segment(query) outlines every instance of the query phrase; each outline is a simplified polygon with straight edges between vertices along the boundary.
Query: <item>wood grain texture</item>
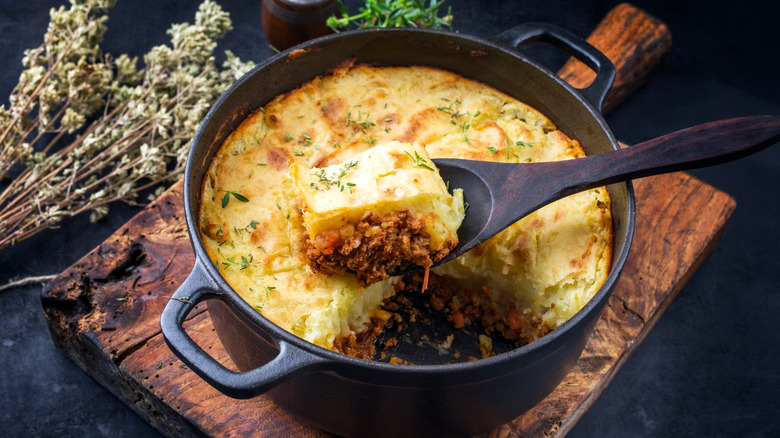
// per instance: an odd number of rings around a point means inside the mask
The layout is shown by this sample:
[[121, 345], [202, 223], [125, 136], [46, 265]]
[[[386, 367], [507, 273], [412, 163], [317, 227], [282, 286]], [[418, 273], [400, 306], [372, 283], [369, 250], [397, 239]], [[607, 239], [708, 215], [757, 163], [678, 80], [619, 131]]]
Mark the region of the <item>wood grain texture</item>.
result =
[[[603, 104], [602, 111], [605, 113], [611, 110], [644, 83], [647, 79], [661, 64], [672, 45], [672, 37], [666, 25], [655, 17], [644, 12], [629, 3], [623, 3], [611, 10], [588, 38], [588, 42], [607, 56], [614, 64], [618, 72], [609, 95]], [[595, 79], [595, 73], [577, 59], [571, 57], [557, 74], [575, 88], [585, 88]]]
[[[78, 365], [162, 433], [169, 436], [327, 436], [327, 434], [295, 419], [264, 396], [248, 400], [235, 400], [222, 395], [191, 372], [168, 349], [159, 330], [159, 315], [172, 293], [190, 272], [194, 259], [183, 217], [182, 182], [177, 183], [99, 246], [48, 284], [42, 295], [42, 305], [53, 341]], [[619, 283], [575, 368], [550, 396], [529, 412], [485, 436], [496, 437], [564, 435], [604, 389], [716, 243], [736, 204], [729, 196], [681, 172], [636, 181], [637, 221], [634, 243]], [[204, 305], [199, 305], [184, 325], [190, 335], [215, 358], [230, 368], [234, 366], [219, 342]], [[633, 28], [638, 23], [657, 23], [629, 5], [620, 5], [621, 14], [611, 13], [594, 34], [606, 34], [603, 27]], [[621, 78], [648, 62], [618, 64], [618, 73]], [[571, 67], [566, 76], [573, 82], [588, 72]], [[626, 95], [617, 95], [608, 100], [613, 107]], [[641, 50], [641, 46], [627, 44], [628, 50]], [[644, 54], [625, 58], [644, 59]]]

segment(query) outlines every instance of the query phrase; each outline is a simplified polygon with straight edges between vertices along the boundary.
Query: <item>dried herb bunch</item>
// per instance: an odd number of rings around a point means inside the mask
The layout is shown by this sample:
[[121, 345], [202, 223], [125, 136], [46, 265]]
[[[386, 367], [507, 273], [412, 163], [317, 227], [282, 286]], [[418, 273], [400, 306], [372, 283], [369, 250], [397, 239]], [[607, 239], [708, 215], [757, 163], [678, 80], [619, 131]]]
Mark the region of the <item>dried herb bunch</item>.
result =
[[452, 17], [451, 10], [447, 9], [447, 14], [442, 17], [439, 16], [439, 12], [446, 0], [429, 0], [427, 6], [424, 0], [365, 0], [365, 6], [360, 7], [358, 13], [354, 15], [349, 15], [348, 11], [342, 0], [336, 0], [341, 16], [332, 16], [328, 18], [327, 25], [336, 32], [353, 29], [396, 27], [411, 27], [441, 29], [446, 28], [452, 29]]
[[70, 6], [51, 10], [49, 27], [40, 46], [25, 52], [22, 74], [9, 99], [9, 107], [0, 106], [0, 251], [70, 217], [89, 210], [91, 222], [107, 214], [109, 204], [118, 200], [139, 205], [139, 193], [151, 193], [150, 198], [160, 194], [167, 184], [181, 177], [191, 142], [200, 122], [215, 100], [237, 79], [253, 67], [226, 51], [223, 66], [217, 67], [213, 54], [218, 42], [232, 27], [229, 15], [215, 2], [208, 0], [199, 5], [193, 24], [173, 24], [169, 30], [171, 44], [154, 47], [144, 57], [145, 68], [138, 69], [138, 59], [123, 55], [114, 58], [100, 49], [110, 9], [117, 0], [70, 0]]

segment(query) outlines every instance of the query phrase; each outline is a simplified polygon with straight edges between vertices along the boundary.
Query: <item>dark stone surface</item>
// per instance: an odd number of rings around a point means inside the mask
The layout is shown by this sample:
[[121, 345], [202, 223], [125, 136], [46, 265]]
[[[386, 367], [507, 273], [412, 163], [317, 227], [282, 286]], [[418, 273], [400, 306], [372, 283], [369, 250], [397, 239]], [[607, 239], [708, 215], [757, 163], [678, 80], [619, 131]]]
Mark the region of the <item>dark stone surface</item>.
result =
[[[777, 248], [780, 243], [780, 195], [780, 145], [743, 160], [691, 173], [735, 197], [738, 207], [718, 246], [601, 396], [573, 430], [571, 436], [780, 436], [780, 339], [776, 330], [780, 317], [780, 266]], [[780, 113], [780, 32], [778, 7], [770, 0], [734, 2], [645, 0], [633, 2], [668, 23], [674, 37], [673, 50], [665, 64], [644, 87], [606, 118], [618, 138], [630, 144], [705, 121], [753, 114]], [[40, 286], [14, 288], [0, 295], [0, 436], [100, 436], [123, 437], [154, 436], [156, 432], [55, 348], [48, 335], [39, 300]], [[23, 276], [59, 273], [87, 253], [138, 211], [131, 207], [115, 206], [109, 216], [97, 224], [89, 224], [86, 217], [76, 218], [0, 254], [0, 284]], [[617, 2], [562, 0], [494, 1], [450, 0], [458, 32], [489, 36], [523, 21], [544, 21], [558, 24], [584, 37]], [[142, 55], [153, 45], [167, 42], [165, 31], [172, 22], [192, 21], [197, 1], [121, 0], [111, 13], [104, 51]], [[23, 50], [38, 45], [48, 22], [48, 9], [65, 1], [41, 0], [25, 2], [2, 0], [0, 4], [0, 95], [7, 96], [18, 78]], [[220, 0], [231, 14], [235, 28], [222, 42], [219, 50], [230, 49], [242, 57], [260, 60], [270, 54], [263, 41], [259, 15], [260, 1]]]

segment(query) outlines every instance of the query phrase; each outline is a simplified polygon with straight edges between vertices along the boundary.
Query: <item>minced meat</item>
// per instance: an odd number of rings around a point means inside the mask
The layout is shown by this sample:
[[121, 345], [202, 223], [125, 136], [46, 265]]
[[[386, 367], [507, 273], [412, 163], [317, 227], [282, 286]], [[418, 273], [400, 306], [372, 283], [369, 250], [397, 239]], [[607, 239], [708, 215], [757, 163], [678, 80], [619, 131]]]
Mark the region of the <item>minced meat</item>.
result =
[[308, 239], [306, 255], [313, 270], [337, 273], [354, 272], [361, 287], [386, 279], [392, 272], [415, 266], [421, 266], [427, 269], [435, 262], [445, 257], [457, 243], [454, 239], [448, 239], [440, 250], [434, 251], [429, 248], [430, 235], [424, 230], [424, 220], [410, 216], [408, 208], [394, 213], [381, 215], [371, 211], [366, 212], [357, 225], [348, 224], [339, 230], [328, 230], [317, 235], [314, 240]]

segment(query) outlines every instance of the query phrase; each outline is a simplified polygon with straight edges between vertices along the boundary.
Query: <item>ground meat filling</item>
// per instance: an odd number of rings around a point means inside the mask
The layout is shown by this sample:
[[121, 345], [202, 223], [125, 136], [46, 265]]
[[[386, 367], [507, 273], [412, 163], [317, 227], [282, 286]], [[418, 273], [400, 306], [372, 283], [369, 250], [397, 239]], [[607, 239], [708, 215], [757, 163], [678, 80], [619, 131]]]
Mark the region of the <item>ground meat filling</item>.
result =
[[[525, 314], [517, 308], [515, 304], [504, 298], [495, 295], [486, 287], [475, 289], [464, 288], [460, 286], [451, 278], [431, 275], [429, 289], [430, 305], [434, 310], [446, 312], [448, 321], [452, 323], [454, 328], [459, 329], [469, 324], [478, 324], [490, 335], [499, 335], [510, 341], [516, 342], [518, 346], [527, 344], [540, 338], [551, 331], [548, 325], [539, 317]], [[407, 277], [406, 281], [412, 284], [422, 282], [420, 278]]]
[[430, 235], [424, 229], [424, 220], [410, 216], [408, 208], [395, 213], [381, 215], [371, 211], [365, 213], [357, 225], [348, 224], [339, 230], [328, 230], [319, 234], [313, 240], [309, 239], [307, 243], [307, 256], [310, 265], [315, 272], [320, 271], [338, 273], [354, 272], [362, 287], [388, 278], [389, 274], [401, 268], [416, 266], [430, 267], [435, 262], [445, 257], [457, 243], [454, 239], [449, 239], [438, 252], [429, 248]]

